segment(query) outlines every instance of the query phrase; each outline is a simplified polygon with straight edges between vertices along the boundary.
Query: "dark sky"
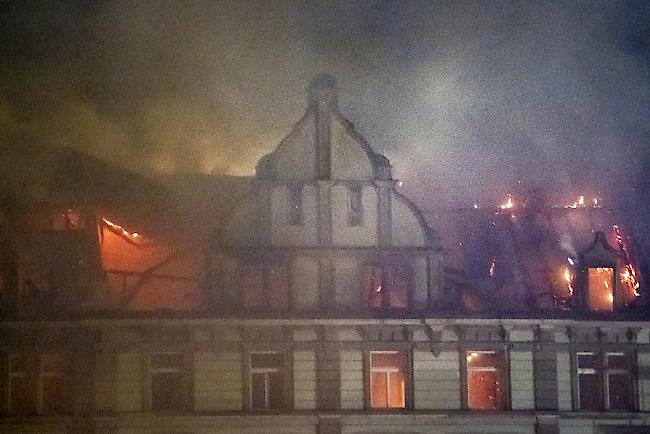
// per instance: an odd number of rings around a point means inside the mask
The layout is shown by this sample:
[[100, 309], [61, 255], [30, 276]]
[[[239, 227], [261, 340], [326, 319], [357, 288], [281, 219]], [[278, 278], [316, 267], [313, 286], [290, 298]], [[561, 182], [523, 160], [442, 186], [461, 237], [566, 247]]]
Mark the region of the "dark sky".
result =
[[58, 1], [0, 3], [0, 127], [3, 153], [13, 158], [53, 146], [70, 146], [141, 172], [217, 171], [230, 174], [252, 174], [256, 160], [273, 149], [305, 111], [305, 84], [319, 71], [335, 75], [341, 89], [341, 109], [377, 151], [391, 158], [396, 176], [405, 181], [412, 194], [450, 204], [493, 203], [501, 194], [534, 185], [575, 193], [613, 195], [648, 184], [650, 132], [650, 2], [432, 1], [318, 1], [290, 2], [194, 1], [64, 2]]

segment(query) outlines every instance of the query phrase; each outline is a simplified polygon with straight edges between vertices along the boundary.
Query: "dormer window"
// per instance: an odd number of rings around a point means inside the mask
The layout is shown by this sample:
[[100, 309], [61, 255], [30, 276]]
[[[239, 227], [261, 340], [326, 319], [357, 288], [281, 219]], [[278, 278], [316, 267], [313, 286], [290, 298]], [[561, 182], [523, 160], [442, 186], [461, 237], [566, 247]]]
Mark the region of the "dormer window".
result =
[[354, 184], [349, 187], [348, 193], [349, 197], [348, 204], [348, 224], [351, 226], [358, 226], [362, 224], [363, 220], [362, 188], [361, 185]]
[[288, 213], [289, 211], [289, 224], [293, 226], [298, 226], [303, 224], [303, 194], [301, 185], [293, 185], [289, 187], [288, 203], [289, 207]]
[[593, 311], [614, 311], [614, 293], [615, 289], [614, 268], [608, 267], [595, 267], [587, 269], [587, 296], [589, 309]]

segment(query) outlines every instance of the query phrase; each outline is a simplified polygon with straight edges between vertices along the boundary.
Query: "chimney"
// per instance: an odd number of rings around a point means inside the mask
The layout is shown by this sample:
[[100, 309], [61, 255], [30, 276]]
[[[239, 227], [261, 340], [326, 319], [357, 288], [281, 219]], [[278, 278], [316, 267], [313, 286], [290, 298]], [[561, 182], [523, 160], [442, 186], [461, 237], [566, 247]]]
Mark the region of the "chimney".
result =
[[325, 73], [320, 73], [313, 78], [307, 88], [308, 94], [308, 101], [309, 109], [320, 111], [331, 111], [338, 110], [336, 81], [333, 76]]

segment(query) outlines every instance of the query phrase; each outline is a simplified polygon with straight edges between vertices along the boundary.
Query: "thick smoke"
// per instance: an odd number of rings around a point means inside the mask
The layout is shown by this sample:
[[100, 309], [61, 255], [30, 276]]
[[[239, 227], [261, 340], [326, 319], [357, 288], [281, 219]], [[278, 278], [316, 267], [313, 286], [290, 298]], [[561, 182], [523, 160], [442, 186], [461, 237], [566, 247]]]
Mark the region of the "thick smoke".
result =
[[338, 77], [342, 110], [379, 153], [385, 153], [394, 163], [395, 173], [418, 198], [463, 205], [494, 200], [501, 193], [529, 184], [566, 187], [568, 194], [587, 187], [587, 193], [604, 195], [622, 192], [635, 181], [650, 135], [647, 123], [650, 113], [650, 5], [646, 2], [347, 2], [93, 2], [82, 5], [46, 1], [7, 4], [2, 12], [3, 63], [0, 67], [0, 124], [5, 162], [57, 146], [70, 146], [136, 171], [148, 173], [190, 171], [251, 174], [258, 158], [273, 149], [300, 116], [305, 106], [304, 86], [313, 75], [324, 70]]

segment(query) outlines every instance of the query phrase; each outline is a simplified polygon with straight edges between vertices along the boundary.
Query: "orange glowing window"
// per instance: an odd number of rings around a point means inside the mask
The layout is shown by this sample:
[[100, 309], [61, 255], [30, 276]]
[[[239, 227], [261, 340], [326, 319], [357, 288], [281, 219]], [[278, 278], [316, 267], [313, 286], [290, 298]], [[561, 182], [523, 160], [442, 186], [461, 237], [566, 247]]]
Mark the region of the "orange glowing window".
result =
[[615, 282], [614, 277], [614, 269], [606, 267], [588, 268], [588, 303], [590, 310], [599, 311], [613, 311], [614, 303], [614, 286]]
[[394, 266], [386, 266], [368, 265], [363, 267], [362, 272], [362, 288], [366, 306], [371, 309], [379, 309], [384, 308], [393, 309], [408, 308], [408, 273], [404, 269]]
[[407, 366], [407, 355], [405, 352], [393, 351], [372, 351], [370, 354], [370, 402], [371, 408], [406, 408], [406, 402], [405, 395], [406, 393], [406, 384], [408, 371]]
[[466, 353], [467, 367], [467, 397], [468, 408], [472, 410], [505, 410], [506, 406], [505, 394], [504, 357], [503, 353], [492, 351], [473, 351]]

